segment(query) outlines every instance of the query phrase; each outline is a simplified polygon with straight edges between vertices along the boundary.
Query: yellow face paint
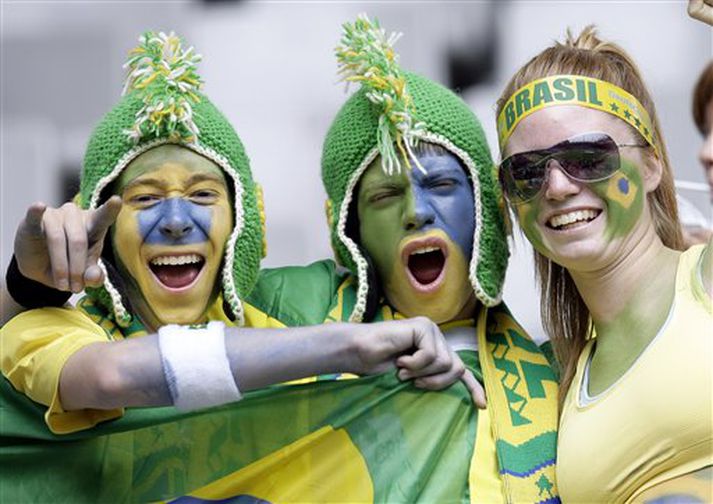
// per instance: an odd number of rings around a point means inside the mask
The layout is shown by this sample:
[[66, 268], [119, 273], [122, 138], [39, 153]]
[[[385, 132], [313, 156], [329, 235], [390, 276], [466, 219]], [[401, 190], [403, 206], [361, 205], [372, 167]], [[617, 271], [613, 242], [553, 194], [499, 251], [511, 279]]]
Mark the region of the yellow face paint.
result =
[[385, 279], [384, 288], [389, 300], [398, 311], [407, 317], [426, 316], [436, 323], [442, 323], [472, 316], [476, 303], [476, 299], [468, 274], [468, 261], [459, 246], [452, 241], [444, 231], [437, 229], [421, 234], [409, 236], [399, 243], [399, 250], [408, 257], [408, 250], [415, 248], [438, 247], [448, 252], [440, 278], [428, 286], [423, 286], [410, 275], [407, 265], [398, 264], [393, 268], [389, 277]]
[[226, 241], [233, 227], [233, 218], [229, 195], [222, 171], [211, 161], [181, 146], [165, 145], [146, 152], [131, 162], [117, 182], [117, 192], [122, 195], [123, 206], [113, 229], [112, 239], [117, 265], [127, 281], [131, 304], [146, 324], [153, 328], [170, 323], [187, 324], [202, 322], [207, 308], [213, 301], [219, 289], [218, 275], [222, 261]]

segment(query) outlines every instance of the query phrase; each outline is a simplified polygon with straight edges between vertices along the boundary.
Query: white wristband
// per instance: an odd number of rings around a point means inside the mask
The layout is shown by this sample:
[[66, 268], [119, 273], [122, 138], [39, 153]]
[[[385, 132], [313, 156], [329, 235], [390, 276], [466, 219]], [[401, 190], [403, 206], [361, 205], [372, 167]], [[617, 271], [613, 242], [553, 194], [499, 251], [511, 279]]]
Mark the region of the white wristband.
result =
[[225, 325], [220, 322], [209, 322], [206, 328], [194, 329], [187, 326], [171, 325], [164, 326], [159, 329], [159, 345], [165, 378], [175, 407], [180, 410], [187, 411], [215, 406], [240, 400], [242, 396], [232, 375], [225, 347]]

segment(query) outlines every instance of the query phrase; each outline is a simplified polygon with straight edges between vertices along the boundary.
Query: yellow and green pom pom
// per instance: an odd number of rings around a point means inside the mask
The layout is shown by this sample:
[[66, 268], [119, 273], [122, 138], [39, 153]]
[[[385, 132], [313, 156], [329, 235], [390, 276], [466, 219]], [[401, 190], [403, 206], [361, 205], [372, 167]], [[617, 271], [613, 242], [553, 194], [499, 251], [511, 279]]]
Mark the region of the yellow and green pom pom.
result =
[[383, 107], [377, 130], [377, 146], [382, 159], [382, 167], [387, 175], [401, 170], [400, 156], [410, 168], [411, 159], [422, 170], [412, 151], [419, 138], [424, 132], [424, 125], [414, 119], [415, 108], [412, 99], [407, 90], [405, 77], [398, 64], [398, 58], [392, 47], [401, 35], [393, 32], [389, 37], [376, 20], [372, 21], [362, 13], [354, 23], [345, 23], [341, 40], [335, 51], [339, 65], [339, 73], [346, 82], [358, 82], [367, 89], [366, 96], [370, 101]]
[[186, 48], [183, 40], [172, 32], [168, 34], [162, 33], [146, 32], [139, 39], [140, 45], [130, 51], [128, 59], [124, 66], [128, 71], [124, 87], [123, 94], [134, 92], [141, 94], [144, 105], [137, 113], [133, 127], [125, 131], [130, 140], [137, 143], [143, 139], [166, 137], [176, 140], [194, 142], [200, 132], [194, 122], [192, 105], [201, 101], [197, 94], [203, 82], [196, 72], [197, 63], [201, 61], [201, 56], [195, 53], [193, 46]]

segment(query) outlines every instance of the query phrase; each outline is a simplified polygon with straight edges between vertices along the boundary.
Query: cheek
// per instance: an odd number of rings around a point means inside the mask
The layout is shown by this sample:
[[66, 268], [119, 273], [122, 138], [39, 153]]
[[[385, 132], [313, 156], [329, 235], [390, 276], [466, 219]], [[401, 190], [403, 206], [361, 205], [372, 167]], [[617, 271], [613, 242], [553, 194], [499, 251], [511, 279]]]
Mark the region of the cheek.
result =
[[537, 251], [544, 254], [547, 249], [544, 244], [537, 219], [540, 211], [539, 199], [537, 197], [535, 200], [515, 207], [516, 214], [520, 225], [527, 238]]
[[216, 243], [223, 243], [227, 241], [234, 226], [234, 222], [232, 210], [228, 203], [224, 203], [206, 209], [208, 214], [200, 217], [203, 221], [202, 226], [209, 226], [205, 228], [210, 230], [210, 238]]
[[377, 269], [382, 275], [391, 270], [394, 259], [398, 254], [397, 249], [402, 233], [399, 232], [398, 223], [399, 222], [397, 213], [384, 208], [380, 211], [368, 210], [360, 213], [360, 221], [359, 225], [361, 244], [374, 262]]
[[452, 241], [458, 245], [466, 258], [470, 258], [472, 254], [472, 249], [475, 226], [474, 204], [472, 195], [468, 189], [464, 188], [456, 192], [448, 198], [443, 198], [439, 204], [439, 200], [435, 200], [439, 206], [438, 212], [445, 231]]
[[124, 267], [132, 278], [137, 279], [142, 274], [143, 268], [142, 269], [143, 259], [141, 253], [141, 249], [144, 241], [139, 232], [138, 218], [135, 212], [123, 206], [115, 223], [112, 228], [112, 246], [116, 260]]
[[138, 216], [135, 212], [124, 207], [121, 210], [113, 227], [113, 247], [119, 252], [123, 251], [136, 252], [142, 241], [142, 235], [139, 231]]

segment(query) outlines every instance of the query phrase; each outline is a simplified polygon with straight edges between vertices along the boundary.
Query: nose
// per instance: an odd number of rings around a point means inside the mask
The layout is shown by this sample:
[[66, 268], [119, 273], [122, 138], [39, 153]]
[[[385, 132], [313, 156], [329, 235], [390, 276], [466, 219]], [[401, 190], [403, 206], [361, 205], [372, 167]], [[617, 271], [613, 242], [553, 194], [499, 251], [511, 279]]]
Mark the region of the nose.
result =
[[581, 189], [580, 184], [576, 181], [568, 177], [557, 160], [551, 159], [547, 163], [545, 186], [545, 198], [553, 200], [562, 200], [568, 197], [579, 193]]
[[179, 239], [189, 234], [194, 229], [194, 224], [189, 213], [184, 201], [179, 198], [172, 198], [164, 202], [165, 208], [159, 226], [160, 232], [166, 237], [174, 239]]
[[412, 188], [408, 192], [406, 198], [406, 206], [404, 214], [404, 226], [406, 230], [417, 230], [435, 222], [435, 214], [433, 209], [424, 195], [420, 194], [419, 188]]

